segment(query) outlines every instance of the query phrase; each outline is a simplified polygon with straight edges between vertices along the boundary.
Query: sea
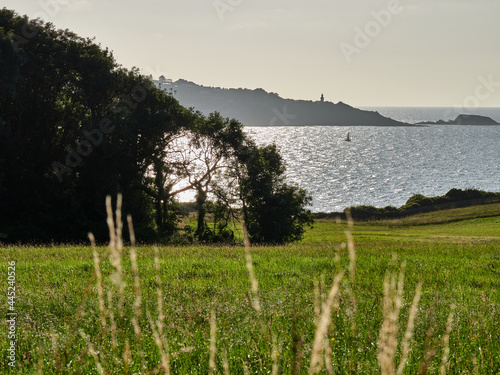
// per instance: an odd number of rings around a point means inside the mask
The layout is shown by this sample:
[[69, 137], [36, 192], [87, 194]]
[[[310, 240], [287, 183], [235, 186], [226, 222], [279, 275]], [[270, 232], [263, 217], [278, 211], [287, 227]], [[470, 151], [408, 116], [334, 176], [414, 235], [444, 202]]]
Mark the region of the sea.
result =
[[[245, 127], [245, 131], [260, 144], [276, 143], [287, 166], [287, 180], [305, 189], [313, 198], [310, 209], [314, 212], [339, 212], [350, 206], [371, 205], [377, 207], [402, 206], [412, 195], [439, 196], [454, 188], [464, 189], [471, 188], [489, 191], [500, 192], [500, 126], [485, 126], [437, 125], [410, 127], [351, 126], [311, 126]], [[366, 107], [361, 109], [376, 111], [385, 116], [409, 123], [454, 119], [460, 114], [471, 114], [488, 116], [500, 123], [500, 108], [479, 108], [468, 111], [454, 108], [380, 107]], [[348, 132], [352, 141], [345, 141]]]

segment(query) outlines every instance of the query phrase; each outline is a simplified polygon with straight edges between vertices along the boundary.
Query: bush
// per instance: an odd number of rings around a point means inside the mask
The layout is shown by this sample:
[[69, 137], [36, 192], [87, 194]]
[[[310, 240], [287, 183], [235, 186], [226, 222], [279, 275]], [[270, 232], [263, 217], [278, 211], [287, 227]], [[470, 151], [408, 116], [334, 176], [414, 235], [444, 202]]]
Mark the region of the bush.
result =
[[344, 212], [350, 211], [352, 218], [358, 220], [374, 220], [393, 217], [399, 216], [399, 211], [397, 207], [391, 206], [387, 206], [383, 208], [377, 208], [373, 206], [363, 205], [362, 206], [358, 206], [347, 208]]
[[499, 194], [497, 193], [487, 192], [479, 190], [473, 189], [468, 189], [464, 190], [458, 189], [452, 189], [446, 193], [446, 196], [450, 198], [450, 200], [455, 201], [478, 199], [496, 196]]

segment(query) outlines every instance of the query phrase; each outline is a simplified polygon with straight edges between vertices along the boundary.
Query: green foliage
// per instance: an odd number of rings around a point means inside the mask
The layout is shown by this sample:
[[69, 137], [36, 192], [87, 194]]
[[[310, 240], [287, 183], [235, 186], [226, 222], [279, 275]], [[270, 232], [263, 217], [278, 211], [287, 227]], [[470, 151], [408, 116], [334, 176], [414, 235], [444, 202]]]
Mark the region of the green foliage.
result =
[[[260, 150], [245, 134], [239, 122], [221, 117], [217, 112], [205, 118], [199, 113], [183, 108], [173, 97], [158, 89], [136, 69], [128, 70], [121, 68], [110, 51], [67, 30], [56, 30], [52, 24], [30, 20], [4, 8], [0, 12], [0, 189], [0, 229], [9, 234], [8, 241], [73, 242], [85, 241], [90, 230], [100, 242], [107, 239], [103, 204], [106, 195], [124, 194], [126, 213], [134, 217], [139, 242], [166, 242], [178, 236], [179, 224], [182, 214], [177, 201], [180, 193], [189, 190], [197, 192], [198, 228], [195, 234], [198, 240], [211, 242], [232, 240], [232, 233], [228, 227], [228, 220], [238, 220], [235, 209], [242, 205], [238, 165], [243, 165], [265, 185], [245, 190], [244, 199], [249, 201], [248, 212], [252, 214], [252, 229], [269, 224], [259, 219], [271, 210], [284, 212], [271, 223], [275, 235], [254, 235], [255, 241], [286, 242], [300, 239], [302, 226], [312, 221], [303, 208], [308, 201], [305, 193], [284, 183], [284, 167], [276, 150]], [[215, 215], [214, 229], [207, 230], [206, 203], [212, 198], [223, 208], [224, 215]], [[241, 150], [247, 150], [249, 155], [263, 154], [257, 158], [242, 158]], [[179, 188], [177, 184], [187, 180], [187, 187]], [[186, 145], [178, 140], [184, 138], [188, 140]], [[264, 207], [263, 201], [275, 207]]]
[[[487, 192], [474, 189], [468, 189], [464, 190], [458, 189], [452, 189], [443, 196], [431, 197], [426, 197], [421, 194], [417, 194], [410, 197], [404, 205], [398, 208], [392, 206], [388, 206], [384, 208], [377, 208], [373, 206], [358, 206], [347, 208], [345, 211], [349, 210], [353, 218], [359, 220], [376, 220], [403, 217], [421, 210], [430, 211], [446, 208], [453, 205], [464, 206], [481, 203], [481, 201], [488, 202], [488, 199], [496, 198], [500, 198], [500, 193]], [[323, 214], [317, 216], [322, 217], [339, 216], [345, 219], [345, 214], [337, 214], [327, 215]]]
[[423, 207], [427, 207], [441, 204], [458, 202], [496, 197], [500, 197], [500, 193], [495, 193], [482, 191], [474, 189], [469, 189], [463, 190], [454, 188], [447, 192], [444, 196], [430, 197], [426, 197], [420, 194], [415, 195], [409, 198], [407, 202], [399, 210], [409, 210]]
[[395, 217], [399, 215], [399, 212], [397, 208], [393, 206], [388, 206], [384, 208], [378, 208], [371, 206], [364, 205], [360, 206], [351, 207], [345, 211], [349, 210], [352, 217], [358, 220], [374, 220], [382, 218]]
[[473, 189], [468, 189], [464, 190], [458, 189], [452, 189], [445, 194], [446, 198], [447, 197], [452, 201], [456, 201], [469, 200], [485, 198], [500, 196], [500, 193], [487, 192], [479, 190]]
[[244, 202], [243, 213], [251, 242], [260, 243], [276, 244], [296, 241], [302, 238], [305, 226], [311, 226], [313, 222], [313, 214], [305, 208], [313, 200], [304, 190], [286, 183], [284, 178], [285, 166], [275, 145], [265, 146], [266, 147], [252, 149], [250, 153], [241, 156], [246, 167], [241, 178], [242, 196]]

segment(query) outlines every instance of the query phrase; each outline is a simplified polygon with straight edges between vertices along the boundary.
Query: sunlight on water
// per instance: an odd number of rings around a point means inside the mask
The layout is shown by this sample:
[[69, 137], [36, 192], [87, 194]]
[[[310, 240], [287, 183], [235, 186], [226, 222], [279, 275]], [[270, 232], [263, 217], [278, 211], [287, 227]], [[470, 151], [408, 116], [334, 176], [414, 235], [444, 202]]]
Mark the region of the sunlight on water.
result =
[[[312, 210], [318, 212], [342, 211], [346, 206], [361, 205], [373, 205], [379, 207], [390, 205], [401, 206], [414, 194], [433, 196], [442, 195], [452, 188], [474, 188], [490, 191], [500, 191], [500, 126], [442, 126], [420, 127], [342, 127], [311, 126], [307, 127], [245, 127], [246, 131], [260, 144], [275, 142], [279, 147], [287, 165], [287, 174], [290, 181], [297, 183], [313, 196]], [[351, 134], [352, 142], [345, 142], [347, 131]]]

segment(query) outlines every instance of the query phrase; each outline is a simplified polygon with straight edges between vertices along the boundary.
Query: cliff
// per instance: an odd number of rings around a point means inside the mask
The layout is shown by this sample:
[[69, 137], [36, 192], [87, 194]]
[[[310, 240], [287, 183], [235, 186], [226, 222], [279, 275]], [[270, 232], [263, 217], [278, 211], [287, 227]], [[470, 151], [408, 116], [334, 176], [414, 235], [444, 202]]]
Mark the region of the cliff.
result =
[[201, 86], [182, 79], [175, 82], [167, 81], [162, 82], [154, 81], [158, 86], [171, 93], [184, 107], [193, 107], [205, 114], [217, 111], [225, 117], [235, 118], [245, 125], [252, 126], [335, 125], [341, 126], [364, 125], [389, 126], [409, 126], [411, 125], [382, 116], [377, 112], [360, 110], [341, 102], [335, 103], [331, 102], [296, 100], [281, 98], [277, 93], [271, 93], [259, 88], [254, 90], [246, 89], [230, 89]]

